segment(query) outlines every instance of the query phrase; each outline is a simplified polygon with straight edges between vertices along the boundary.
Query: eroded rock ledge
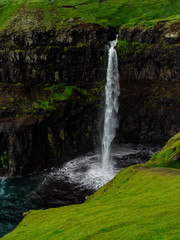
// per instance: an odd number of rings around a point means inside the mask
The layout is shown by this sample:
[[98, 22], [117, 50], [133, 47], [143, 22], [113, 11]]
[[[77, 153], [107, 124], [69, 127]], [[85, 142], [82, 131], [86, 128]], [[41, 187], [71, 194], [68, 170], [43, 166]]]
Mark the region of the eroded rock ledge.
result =
[[[103, 108], [101, 101], [106, 74], [107, 62], [107, 42], [115, 38], [116, 32], [114, 28], [105, 29], [98, 25], [82, 24], [72, 28], [60, 31], [33, 32], [4, 32], [0, 34], [0, 156], [0, 174], [16, 175], [24, 175], [39, 171], [43, 168], [57, 164], [93, 149], [98, 143], [98, 130], [102, 125], [98, 120]], [[164, 23], [160, 23], [155, 28], [144, 30], [138, 28], [134, 29], [120, 29], [119, 34], [118, 53], [121, 90], [119, 115], [120, 121], [116, 142], [151, 142], [164, 141], [179, 131], [180, 111], [180, 66], [179, 25], [175, 24], [169, 27]]]
[[65, 160], [86, 152], [92, 149], [97, 142], [97, 118], [102, 89], [106, 74], [106, 55], [105, 46], [107, 42], [115, 37], [115, 30], [112, 28], [107, 29], [103, 28], [98, 25], [84, 24], [66, 30], [41, 32], [34, 31], [30, 32], [2, 32], [0, 38], [0, 94], [0, 160], [1, 174], [24, 175], [38, 171], [46, 167], [56, 164], [56, 159], [59, 165]]
[[166, 22], [160, 22], [156, 27], [145, 30], [139, 29], [140, 28], [130, 29], [122, 29], [119, 33], [120, 38], [118, 51], [119, 55], [119, 66], [122, 94], [121, 92], [120, 122], [120, 126], [118, 130], [118, 138], [122, 139], [125, 141], [148, 141], [152, 142], [161, 141], [166, 141], [168, 137], [175, 135], [180, 129], [180, 43], [180, 24], [173, 24], [168, 27]]

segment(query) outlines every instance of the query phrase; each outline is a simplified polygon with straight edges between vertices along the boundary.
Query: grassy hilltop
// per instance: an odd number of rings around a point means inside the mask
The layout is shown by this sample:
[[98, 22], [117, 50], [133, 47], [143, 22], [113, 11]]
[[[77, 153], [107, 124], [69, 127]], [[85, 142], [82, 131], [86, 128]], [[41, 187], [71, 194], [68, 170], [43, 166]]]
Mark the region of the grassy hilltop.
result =
[[[52, 209], [27, 212], [25, 218], [13, 232], [2, 238], [4, 240], [80, 240], [153, 240], [180, 240], [180, 169], [158, 167], [154, 168], [148, 167], [143, 164], [130, 167], [119, 172], [114, 179], [100, 189], [94, 194], [87, 199], [86, 203], [75, 205]], [[170, 140], [162, 151], [156, 154], [156, 160], [153, 156], [153, 162], [159, 162], [158, 156], [162, 156], [165, 149], [172, 149], [171, 154], [165, 155], [168, 161], [180, 161], [180, 133]]]
[[[2, 240], [114, 240], [180, 240], [180, 144], [180, 133], [167, 143], [161, 152], [154, 154], [149, 162], [145, 164], [130, 167], [119, 172], [114, 179], [88, 198], [86, 202], [82, 204], [75, 205], [51, 209], [34, 211], [29, 211], [23, 220], [15, 230], [11, 233], [2, 238]], [[67, 28], [80, 23], [97, 23], [104, 26], [126, 26], [130, 27], [139, 26], [146, 27], [154, 25], [159, 21], [167, 21], [180, 22], [180, 0], [61, 0], [0, 0], [0, 30], [17, 31], [43, 30]]]
[[113, 0], [0, 0], [0, 30], [7, 28], [10, 29], [16, 30], [45, 29], [59, 29], [79, 23], [97, 23], [104, 26], [120, 26], [125, 25], [129, 26], [140, 25], [153, 25], [159, 21], [167, 20], [174, 21], [180, 21], [180, 0]]

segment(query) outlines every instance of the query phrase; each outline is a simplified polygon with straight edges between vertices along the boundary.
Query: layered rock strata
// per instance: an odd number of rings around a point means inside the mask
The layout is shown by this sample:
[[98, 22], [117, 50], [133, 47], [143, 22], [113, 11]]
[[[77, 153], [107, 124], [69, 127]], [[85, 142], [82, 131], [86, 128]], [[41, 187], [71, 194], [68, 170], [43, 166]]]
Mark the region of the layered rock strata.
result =
[[[103, 121], [99, 121], [103, 106], [101, 99], [103, 95], [103, 88], [106, 77], [107, 59], [107, 41], [114, 39], [117, 31], [113, 28], [105, 29], [98, 25], [82, 24], [65, 30], [40, 32], [36, 31], [28, 32], [1, 32], [0, 37], [0, 174], [18, 176], [37, 172], [49, 166], [53, 166], [97, 147], [99, 134]], [[119, 116], [120, 122], [116, 138], [116, 142], [163, 142], [180, 130], [180, 44], [180, 24], [169, 25], [165, 22], [161, 22], [157, 26], [145, 30], [138, 28], [130, 29], [124, 28], [119, 30], [118, 54], [121, 90]]]

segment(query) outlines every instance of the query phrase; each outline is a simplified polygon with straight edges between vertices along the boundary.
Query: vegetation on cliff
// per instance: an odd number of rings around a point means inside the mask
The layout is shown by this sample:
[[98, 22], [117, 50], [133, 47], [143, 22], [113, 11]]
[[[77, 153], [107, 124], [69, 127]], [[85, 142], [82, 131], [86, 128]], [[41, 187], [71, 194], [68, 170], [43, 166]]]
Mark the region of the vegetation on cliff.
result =
[[156, 153], [155, 152], [150, 160], [150, 161], [145, 164], [146, 166], [157, 167], [166, 167], [179, 168], [180, 170], [180, 133], [178, 133], [178, 134], [171, 138], [166, 144], [160, 152]]
[[[179, 134], [167, 143], [161, 152], [154, 154], [149, 162], [141, 166], [131, 167], [122, 171], [110, 182], [93, 195], [83, 204], [42, 211], [30, 211], [14, 232], [7, 235], [3, 239], [68, 239], [142, 239], [179, 239], [180, 213], [179, 203], [180, 197], [180, 170], [162, 167], [180, 168], [179, 158], [180, 154], [180, 143]], [[98, 23], [103, 26], [126, 26], [130, 27], [139, 26], [147, 27], [155, 24], [159, 21], [167, 21], [180, 22], [180, 2], [176, 0], [154, 0], [150, 1], [144, 0], [124, 0], [120, 1], [114, 0], [72, 0], [0, 0], [0, 30], [29, 32], [34, 30], [41, 31], [61, 29], [70, 29], [75, 25], [83, 23]], [[13, 102], [17, 105], [19, 110], [12, 111], [13, 122], [22, 115], [36, 116], [52, 112], [57, 108], [61, 109], [60, 105], [71, 100], [72, 106], [71, 114], [73, 117], [74, 107], [85, 109], [88, 104], [96, 103], [102, 89], [102, 84], [99, 80], [91, 88], [71, 85], [51, 85], [46, 88], [38, 89], [38, 93], [29, 98], [22, 94], [17, 98], [12, 95], [8, 95], [8, 105], [4, 105], [4, 97], [1, 101], [1, 110], [8, 114]], [[124, 62], [132, 49], [134, 57], [143, 51], [147, 44], [137, 42], [129, 43], [122, 37], [118, 44], [119, 58]], [[9, 166], [13, 171], [11, 160], [8, 160], [7, 151], [3, 149], [0, 158], [0, 164], [4, 169], [7, 161]], [[14, 41], [12, 53], [18, 56], [26, 56], [20, 47], [23, 41], [19, 40], [20, 46]], [[52, 150], [54, 151], [54, 135], [50, 132], [47, 137]], [[71, 48], [71, 37], [67, 46], [63, 46], [64, 51], [68, 55]], [[57, 134], [59, 139], [64, 140], [64, 125]], [[81, 48], [87, 45], [83, 42], [78, 42], [75, 48]], [[168, 46], [162, 37], [161, 42], [165, 50]], [[159, 95], [159, 87], [152, 96]], [[53, 50], [52, 46], [47, 46], [46, 51]], [[172, 78], [168, 68], [167, 79]], [[6, 41], [5, 50], [11, 49]], [[66, 64], [63, 60], [65, 56], [63, 53], [61, 60], [65, 66]], [[16, 87], [20, 89], [24, 87], [20, 85]], [[47, 58], [42, 56], [39, 61]], [[171, 49], [169, 56], [174, 53]], [[84, 24], [82, 28], [89, 28]], [[167, 38], [172, 35], [168, 32]], [[76, 136], [74, 141], [79, 138]], [[143, 68], [138, 66], [139, 70]], [[159, 99], [163, 101], [160, 95]]]
[[140, 1], [132, 0], [121, 0], [123, 1], [109, 0], [102, 1], [96, 0], [76, 0], [78, 1], [70, 0], [69, 1], [63, 0], [44, 0], [46, 1], [38, 0], [0, 0], [0, 29], [9, 28], [9, 29], [29, 31], [35, 29], [58, 29], [70, 26], [79, 23], [97, 23], [104, 26], [119, 26], [124, 25], [133, 26], [137, 24], [140, 25], [153, 25], [159, 21], [167, 20], [180, 21], [180, 2], [177, 0], [162, 0], [160, 1], [156, 0], [150, 1], [138, 0]]
[[[44, 95], [43, 95], [37, 99], [36, 99], [31, 103], [31, 107], [26, 109], [25, 108], [25, 112], [30, 114], [33, 115], [37, 114], [42, 111], [45, 113], [56, 110], [62, 103], [61, 102], [69, 100], [73, 100], [73, 98], [77, 98], [77, 103], [79, 99], [79, 102], [82, 101], [82, 96], [80, 95], [87, 95], [87, 91], [83, 89], [81, 89], [75, 86], [67, 86], [66, 84], [62, 83], [58, 84], [54, 84], [48, 87], [44, 88]], [[75, 92], [79, 93], [78, 94], [78, 96], [76, 96]], [[46, 93], [49, 92], [49, 94]]]
[[[180, 196], [180, 169], [165, 168], [152, 168], [140, 165], [135, 165], [121, 171], [110, 182], [101, 188], [94, 194], [87, 199], [85, 203], [81, 204], [52, 209], [35, 211], [30, 211], [25, 214], [25, 218], [13, 232], [2, 238], [4, 240], [24, 240], [39, 239], [43, 240], [50, 239], [57, 239], [61, 240], [70, 239], [87, 239], [102, 239], [135, 240], [139, 239], [143, 240], [160, 239], [180, 239], [180, 210], [179, 206]], [[180, 142], [179, 135], [170, 140], [162, 151]]]

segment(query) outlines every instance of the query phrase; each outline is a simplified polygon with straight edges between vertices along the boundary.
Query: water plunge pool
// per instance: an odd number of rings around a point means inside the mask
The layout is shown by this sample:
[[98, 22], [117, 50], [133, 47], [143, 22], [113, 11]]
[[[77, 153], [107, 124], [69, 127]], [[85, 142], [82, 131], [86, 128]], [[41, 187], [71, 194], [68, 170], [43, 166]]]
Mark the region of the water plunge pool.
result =
[[0, 178], [0, 237], [1, 237], [13, 230], [23, 218], [23, 213], [28, 211], [30, 209], [44, 209], [52, 207], [58, 207], [71, 204], [82, 203], [87, 197], [89, 195], [93, 193], [100, 187], [112, 179], [118, 171], [126, 167], [134, 164], [146, 162], [151, 156], [153, 152], [160, 148], [158, 146], [154, 146], [138, 144], [121, 144], [112, 148], [112, 155], [113, 159], [110, 171], [102, 171], [102, 165], [100, 155], [92, 153], [88, 153], [87, 155], [79, 157], [66, 163], [62, 166], [58, 168], [53, 168], [49, 171], [45, 171], [40, 174], [19, 179], [15, 178]]

